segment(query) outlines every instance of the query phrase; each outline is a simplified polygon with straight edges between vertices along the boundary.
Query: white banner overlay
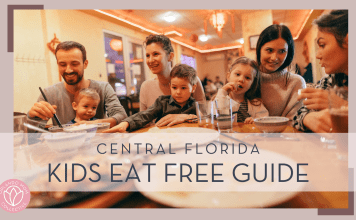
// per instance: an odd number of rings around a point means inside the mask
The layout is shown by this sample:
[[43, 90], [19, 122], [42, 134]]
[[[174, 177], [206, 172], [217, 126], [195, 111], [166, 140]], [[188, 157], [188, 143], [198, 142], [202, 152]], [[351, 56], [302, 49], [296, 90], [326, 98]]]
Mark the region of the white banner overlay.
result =
[[321, 191], [348, 191], [348, 134], [311, 134], [299, 133], [265, 134], [237, 133], [221, 135], [213, 130], [207, 133], [201, 132], [198, 128], [197, 132], [182, 133], [172, 133], [168, 130], [164, 133], [118, 134], [109, 134], [55, 133], [49, 134], [33, 133], [23, 134], [19, 133], [9, 134], [14, 136], [14, 178], [24, 181], [29, 187], [32, 192], [69, 191], [132, 191], [151, 192], [155, 191], [177, 193], [197, 192], [280, 192]]

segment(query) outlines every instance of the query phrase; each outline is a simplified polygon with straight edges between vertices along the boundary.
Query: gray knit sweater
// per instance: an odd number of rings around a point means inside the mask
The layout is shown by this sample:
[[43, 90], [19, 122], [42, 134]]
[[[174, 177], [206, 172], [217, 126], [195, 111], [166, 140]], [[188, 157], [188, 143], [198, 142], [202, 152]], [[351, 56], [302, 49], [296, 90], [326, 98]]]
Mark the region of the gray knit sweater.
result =
[[306, 87], [305, 81], [300, 75], [290, 73], [290, 74], [287, 84], [286, 82], [286, 78], [288, 71], [282, 69], [282, 71], [269, 74], [261, 72], [262, 77], [261, 88], [261, 94], [263, 103], [269, 112], [269, 116], [282, 116], [293, 120], [293, 116], [296, 114], [298, 109], [302, 106], [302, 102], [298, 102], [297, 98], [298, 94], [298, 90]]

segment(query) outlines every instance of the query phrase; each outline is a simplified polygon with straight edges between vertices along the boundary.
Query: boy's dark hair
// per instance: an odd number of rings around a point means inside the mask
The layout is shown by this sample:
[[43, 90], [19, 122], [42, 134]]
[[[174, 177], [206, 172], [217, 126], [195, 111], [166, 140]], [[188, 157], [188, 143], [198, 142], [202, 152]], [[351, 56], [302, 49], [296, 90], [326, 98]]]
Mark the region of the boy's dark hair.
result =
[[190, 66], [185, 64], [176, 64], [171, 71], [170, 76], [171, 79], [175, 77], [187, 79], [191, 85], [196, 85], [197, 81], [197, 77], [196, 70]]
[[236, 59], [231, 65], [228, 73], [231, 74], [232, 71], [234, 66], [238, 64], [241, 64], [250, 66], [255, 72], [255, 76], [252, 84], [248, 91], [245, 93], [245, 97], [254, 105], [260, 105], [261, 101], [261, 89], [260, 91], [261, 85], [261, 75], [259, 71], [258, 64], [253, 60], [247, 57], [242, 56]]
[[98, 93], [95, 89], [89, 88], [84, 88], [82, 89], [77, 92], [76, 93], [74, 98], [74, 102], [76, 102], [78, 104], [83, 97], [88, 97], [94, 100], [100, 100], [100, 97]]
[[346, 36], [348, 33], [348, 10], [334, 10], [330, 12], [330, 13], [322, 15], [312, 22], [317, 25], [319, 30], [323, 32], [327, 32], [333, 34], [336, 40], [341, 48], [343, 47], [344, 40]]
[[56, 55], [58, 50], [62, 49], [63, 50], [67, 51], [72, 49], [77, 48], [82, 52], [83, 62], [86, 60], [86, 51], [85, 47], [81, 44], [77, 42], [71, 41], [66, 41], [59, 43], [56, 48], [55, 53], [55, 57]]
[[157, 43], [161, 44], [162, 47], [165, 51], [168, 56], [172, 51], [174, 54], [174, 50], [173, 48], [170, 40], [167, 36], [163, 35], [154, 35], [150, 34], [152, 35], [147, 36], [145, 42], [144, 40], [144, 45], [145, 47], [153, 43]]

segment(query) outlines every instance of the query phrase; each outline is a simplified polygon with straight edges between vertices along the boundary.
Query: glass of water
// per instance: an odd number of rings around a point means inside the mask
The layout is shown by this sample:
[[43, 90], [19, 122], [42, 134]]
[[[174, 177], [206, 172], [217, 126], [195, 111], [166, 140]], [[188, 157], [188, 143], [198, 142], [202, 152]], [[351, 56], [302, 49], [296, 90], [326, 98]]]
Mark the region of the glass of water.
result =
[[231, 133], [232, 131], [233, 125], [232, 108], [232, 104], [231, 99], [224, 97], [219, 97], [214, 100], [214, 108], [216, 113], [216, 117], [217, 127], [220, 133]]
[[214, 118], [212, 117], [211, 116], [212, 109], [211, 109], [213, 105], [212, 106], [212, 102], [208, 101], [199, 101], [195, 103], [196, 105], [196, 112], [198, 119], [198, 123], [199, 127], [205, 127], [207, 128], [212, 126]]

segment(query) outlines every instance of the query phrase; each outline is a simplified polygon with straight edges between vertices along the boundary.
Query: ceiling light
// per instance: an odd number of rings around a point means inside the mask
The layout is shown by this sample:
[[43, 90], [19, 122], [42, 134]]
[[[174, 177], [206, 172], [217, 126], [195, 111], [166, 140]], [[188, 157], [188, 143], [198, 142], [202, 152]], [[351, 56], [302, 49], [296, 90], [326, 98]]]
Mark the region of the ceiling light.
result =
[[200, 41], [205, 42], [209, 39], [208, 36], [204, 35], [200, 35], [199, 38]]
[[241, 43], [239, 44], [244, 44], [244, 39], [242, 38], [238, 39], [237, 42]]
[[176, 18], [173, 16], [166, 16], [165, 15], [164, 20], [168, 22], [173, 22]]
[[[202, 50], [185, 43], [181, 41], [179, 41], [173, 38], [170, 38], [170, 40], [176, 43], [200, 53], [208, 53], [213, 52], [222, 51], [239, 48], [243, 48], [242, 47], [241, 45], [237, 45], [225, 47], [209, 49], [206, 49]], [[115, 19], [126, 23], [135, 27], [139, 28], [144, 31], [146, 31], [153, 34], [161, 34], [155, 31], [144, 27], [140, 25], [134, 23], [127, 20], [111, 14], [101, 10], [95, 9], [93, 10], [104, 15], [111, 17]]]
[[222, 30], [227, 22], [229, 14], [231, 17], [231, 22], [232, 32], [235, 33], [235, 27], [234, 18], [234, 14], [229, 11], [225, 10], [218, 10], [220, 11], [215, 11], [211, 14], [204, 20], [204, 24], [205, 34], [207, 34], [207, 25], [208, 21], [209, 21], [211, 25], [215, 28], [217, 33], [220, 38], [222, 38]]
[[164, 20], [168, 22], [172, 22], [176, 20], [177, 15], [174, 13], [170, 11], [166, 13], [165, 13], [163, 17]]
[[210, 21], [214, 27], [215, 28], [219, 31], [221, 31], [224, 26], [226, 22], [226, 17], [225, 19], [226, 15], [222, 12], [220, 12], [212, 14], [211, 19], [210, 17]]

